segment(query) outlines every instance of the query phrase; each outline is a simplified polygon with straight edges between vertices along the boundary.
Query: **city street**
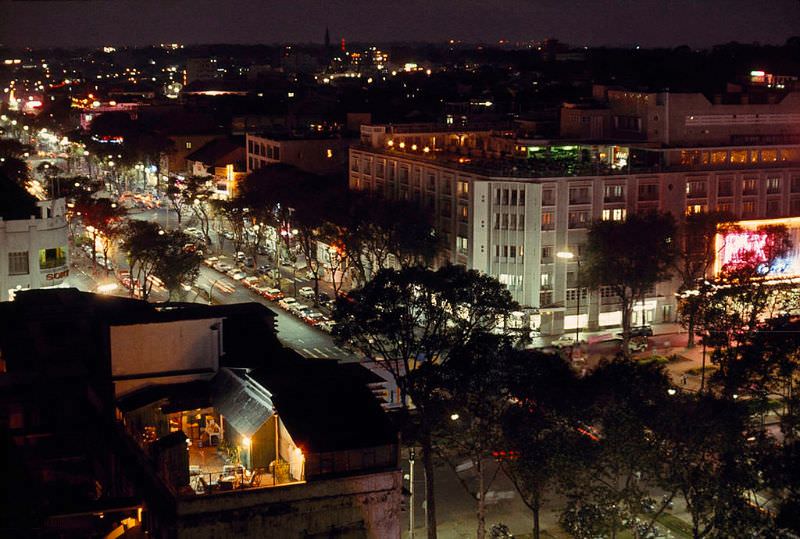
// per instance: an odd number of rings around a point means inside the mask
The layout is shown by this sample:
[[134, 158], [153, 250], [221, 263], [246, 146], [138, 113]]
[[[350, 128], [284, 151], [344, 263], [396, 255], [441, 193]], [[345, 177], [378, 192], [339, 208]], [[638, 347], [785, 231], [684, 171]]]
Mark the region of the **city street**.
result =
[[[355, 357], [335, 345], [330, 335], [307, 324], [298, 318], [279, 308], [276, 302], [269, 301], [223, 274], [203, 264], [200, 268], [200, 274], [187, 300], [198, 302], [207, 302], [210, 297], [214, 304], [227, 304], [249, 302], [258, 302], [267, 306], [276, 313], [278, 336], [281, 341], [305, 357], [332, 358], [348, 361], [356, 361]], [[165, 208], [143, 210], [130, 210], [130, 218], [151, 221], [172, 229], [177, 228], [177, 219], [174, 212]], [[232, 242], [224, 241], [224, 251], [219, 252], [219, 237], [212, 231], [212, 238], [215, 244], [214, 254], [233, 257]], [[279, 268], [282, 273], [284, 282], [293, 279], [286, 268]], [[313, 285], [309, 281], [298, 279], [297, 288]], [[192, 219], [185, 217], [182, 226], [188, 226]], [[286, 295], [292, 295], [293, 289], [284, 287]]]

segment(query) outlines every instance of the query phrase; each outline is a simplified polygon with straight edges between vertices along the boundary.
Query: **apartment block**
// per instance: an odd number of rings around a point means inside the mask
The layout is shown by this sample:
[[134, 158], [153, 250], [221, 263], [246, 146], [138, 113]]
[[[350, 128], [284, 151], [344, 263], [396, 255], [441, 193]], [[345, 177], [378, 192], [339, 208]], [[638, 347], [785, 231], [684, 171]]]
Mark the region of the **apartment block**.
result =
[[[445, 246], [440, 262], [462, 264], [493, 276], [509, 288], [515, 300], [532, 311], [534, 323], [546, 334], [557, 334], [578, 327], [598, 330], [620, 326], [621, 313], [617, 298], [608, 290], [577, 289], [578, 267], [589, 224], [595, 220], [624, 220], [631, 212], [668, 211], [680, 219], [688, 213], [722, 210], [746, 220], [800, 215], [800, 144], [777, 144], [667, 147], [648, 144], [587, 144], [553, 140], [539, 141], [518, 139], [506, 129], [426, 127], [363, 126], [361, 146], [350, 148], [349, 188], [367, 191], [382, 197], [414, 201], [431, 212]], [[658, 285], [643, 303], [635, 306], [634, 319], [636, 324], [670, 322], [676, 320], [675, 282]], [[570, 251], [577, 257], [570, 262], [555, 256], [558, 251]]]

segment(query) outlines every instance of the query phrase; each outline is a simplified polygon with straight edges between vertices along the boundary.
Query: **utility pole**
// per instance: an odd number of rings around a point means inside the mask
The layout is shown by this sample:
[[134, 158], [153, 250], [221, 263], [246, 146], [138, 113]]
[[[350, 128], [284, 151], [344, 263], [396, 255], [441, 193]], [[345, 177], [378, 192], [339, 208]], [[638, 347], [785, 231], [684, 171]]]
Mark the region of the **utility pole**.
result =
[[415, 516], [414, 497], [414, 474], [415, 450], [412, 446], [409, 450], [409, 466], [410, 470], [409, 475], [409, 539], [414, 539]]
[[213, 290], [217, 283], [220, 279], [218, 278], [212, 282], [209, 288], [209, 305], [213, 305], [212, 296], [213, 298]]

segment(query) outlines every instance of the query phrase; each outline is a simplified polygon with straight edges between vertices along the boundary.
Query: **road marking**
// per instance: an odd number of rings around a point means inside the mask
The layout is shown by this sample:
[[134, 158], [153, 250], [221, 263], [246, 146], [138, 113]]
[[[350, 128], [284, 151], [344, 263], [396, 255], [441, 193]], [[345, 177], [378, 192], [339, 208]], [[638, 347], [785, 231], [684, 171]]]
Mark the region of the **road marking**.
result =
[[321, 350], [317, 348], [313, 348], [313, 350], [319, 354], [320, 356], [328, 358], [327, 357], [329, 356]]
[[302, 354], [306, 357], [313, 357], [314, 355], [311, 351], [306, 348], [302, 348], [301, 351], [306, 353]]

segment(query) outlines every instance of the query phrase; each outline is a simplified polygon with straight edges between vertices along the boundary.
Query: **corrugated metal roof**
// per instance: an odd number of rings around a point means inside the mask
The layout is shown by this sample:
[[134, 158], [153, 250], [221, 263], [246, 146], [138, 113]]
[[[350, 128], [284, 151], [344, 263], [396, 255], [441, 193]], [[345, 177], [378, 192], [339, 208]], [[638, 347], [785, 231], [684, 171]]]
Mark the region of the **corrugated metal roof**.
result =
[[245, 373], [238, 373], [222, 367], [218, 373], [212, 381], [212, 402], [215, 408], [225, 416], [225, 420], [241, 435], [250, 437], [274, 414], [274, 407], [270, 392]]

